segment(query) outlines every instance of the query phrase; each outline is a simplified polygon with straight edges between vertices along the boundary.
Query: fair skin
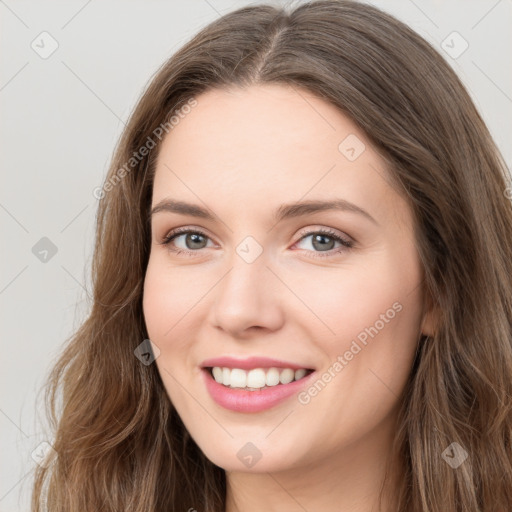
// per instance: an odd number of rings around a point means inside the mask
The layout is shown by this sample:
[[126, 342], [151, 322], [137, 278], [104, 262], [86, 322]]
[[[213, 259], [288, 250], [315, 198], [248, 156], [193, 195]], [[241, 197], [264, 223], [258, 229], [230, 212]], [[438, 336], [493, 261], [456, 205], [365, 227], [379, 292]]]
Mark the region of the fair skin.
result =
[[[398, 402], [409, 374], [420, 334], [431, 334], [432, 322], [422, 299], [423, 272], [414, 242], [412, 214], [404, 199], [390, 186], [383, 161], [358, 127], [335, 107], [305, 91], [282, 85], [258, 85], [244, 89], [210, 90], [196, 98], [198, 103], [167, 135], [159, 152], [151, 207], [168, 197], [206, 208], [215, 216], [213, 220], [161, 210], [152, 216], [152, 243], [144, 287], [143, 308], [149, 338], [161, 351], [156, 364], [168, 395], [194, 440], [211, 462], [225, 469], [227, 477], [227, 512], [325, 511], [375, 512], [386, 461], [391, 460], [390, 447], [395, 431]], [[215, 403], [205, 387], [199, 365], [204, 359], [226, 355], [243, 359], [255, 355], [291, 361], [316, 371], [319, 379], [326, 373], [333, 377], [319, 392], [290, 398], [270, 409], [255, 413], [231, 411]], [[365, 210], [374, 220], [354, 211], [326, 210], [273, 222], [273, 211], [283, 204], [341, 198]], [[333, 364], [350, 349], [352, 341], [372, 325], [379, 331], [338, 371], [333, 371]], [[337, 147], [351, 133], [366, 145], [364, 151], [351, 162]], [[237, 246], [250, 235], [263, 250], [250, 264], [237, 253]], [[261, 452], [261, 459], [249, 468], [236, 455], [248, 441]], [[319, 229], [329, 229], [355, 243], [349, 250], [328, 236], [323, 243], [312, 243]], [[160, 244], [166, 235], [179, 226], [202, 231], [207, 236], [180, 235], [167, 246]], [[388, 489], [381, 510], [391, 511]], [[387, 321], [376, 323], [389, 310]], [[176, 254], [170, 248], [193, 252]], [[402, 306], [396, 315], [392, 304]]]

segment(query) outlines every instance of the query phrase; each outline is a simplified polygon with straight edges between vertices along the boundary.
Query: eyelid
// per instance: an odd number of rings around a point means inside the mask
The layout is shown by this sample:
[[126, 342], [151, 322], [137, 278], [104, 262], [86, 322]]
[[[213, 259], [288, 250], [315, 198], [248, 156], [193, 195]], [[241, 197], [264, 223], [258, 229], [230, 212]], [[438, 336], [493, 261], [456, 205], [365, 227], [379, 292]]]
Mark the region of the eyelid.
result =
[[[342, 246], [328, 251], [310, 251], [303, 249], [299, 249], [316, 255], [312, 257], [333, 257], [338, 255], [342, 252], [353, 249], [357, 242], [354, 238], [334, 228], [318, 225], [314, 225], [309, 227], [303, 228], [299, 231], [299, 238], [293, 243], [292, 247], [308, 237], [320, 233], [327, 235], [342, 244]], [[183, 234], [198, 234], [210, 240], [214, 241], [205, 229], [192, 226], [182, 226], [171, 230], [163, 237], [162, 241], [157, 243], [166, 246], [170, 246], [171, 241]], [[174, 250], [169, 248], [169, 251], [176, 254], [181, 253], [185, 253], [189, 254], [193, 257], [200, 253], [201, 249], [195, 250], [175, 248]]]
[[321, 225], [312, 225], [312, 227], [303, 228], [299, 232], [300, 238], [295, 243], [301, 240], [302, 237], [316, 233], [324, 233], [339, 237], [340, 238], [347, 242], [356, 243], [355, 239], [346, 233], [337, 229]]
[[214, 237], [210, 236], [207, 231], [203, 228], [192, 226], [183, 226], [181, 227], [173, 228], [167, 232], [162, 238], [162, 242], [163, 244], [166, 240], [173, 239], [179, 235], [184, 234], [193, 233], [197, 233], [211, 240], [214, 240]]
[[[312, 234], [314, 232], [330, 232], [348, 241], [355, 243], [358, 241], [355, 238], [342, 231], [333, 228], [318, 224], [317, 225], [313, 224], [313, 225], [300, 229], [298, 233], [300, 237], [295, 243], [299, 241], [301, 237]], [[171, 229], [163, 237], [163, 239], [182, 233], [197, 232], [213, 240], [215, 237], [211, 236], [205, 228], [199, 227], [192, 225], [187, 225]]]

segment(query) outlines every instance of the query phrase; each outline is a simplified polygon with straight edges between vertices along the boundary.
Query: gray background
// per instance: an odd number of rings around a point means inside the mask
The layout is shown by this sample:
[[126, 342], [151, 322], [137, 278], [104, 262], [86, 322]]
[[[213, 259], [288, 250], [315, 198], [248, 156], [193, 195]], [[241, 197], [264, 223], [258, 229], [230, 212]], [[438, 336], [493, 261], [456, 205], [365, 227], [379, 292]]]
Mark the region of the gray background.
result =
[[[161, 63], [203, 26], [224, 13], [256, 2], [216, 0], [198, 0], [175, 2], [156, 0], [132, 1], [112, 0], [75, 2], [0, 0], [2, 65], [0, 70], [2, 158], [2, 185], [0, 191], [0, 218], [3, 248], [0, 281], [0, 305], [2, 332], [0, 419], [0, 512], [28, 511], [34, 461], [31, 452], [46, 438], [43, 428], [41, 384], [69, 336], [85, 318], [88, 310], [87, 295], [97, 202], [92, 191], [102, 183], [115, 144], [129, 113], [147, 81]], [[512, 0], [376, 1], [371, 2], [398, 17], [435, 45], [456, 70], [468, 88], [510, 168], [512, 120], [512, 72], [509, 58], [512, 47]], [[455, 30], [470, 46], [456, 59], [444, 52], [443, 41], [452, 46], [451, 53], [461, 51], [463, 42], [457, 35], [446, 39]], [[39, 241], [46, 236], [58, 252], [40, 253], [49, 241]], [[52, 37], [59, 45], [50, 57], [40, 53], [51, 49]], [[51, 36], [39, 36], [45, 30]]]

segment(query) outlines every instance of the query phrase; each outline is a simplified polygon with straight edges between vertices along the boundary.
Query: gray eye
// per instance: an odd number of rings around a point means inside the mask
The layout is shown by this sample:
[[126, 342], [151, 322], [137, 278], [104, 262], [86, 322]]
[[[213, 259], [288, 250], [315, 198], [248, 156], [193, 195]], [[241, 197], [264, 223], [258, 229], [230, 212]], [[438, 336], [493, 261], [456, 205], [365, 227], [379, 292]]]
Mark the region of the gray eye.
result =
[[308, 239], [312, 240], [308, 243], [308, 247], [301, 247], [301, 248], [310, 250], [314, 250], [320, 252], [328, 251], [335, 248], [336, 241], [336, 237], [327, 234], [319, 233], [313, 233], [303, 237], [299, 242], [299, 244], [304, 242]]

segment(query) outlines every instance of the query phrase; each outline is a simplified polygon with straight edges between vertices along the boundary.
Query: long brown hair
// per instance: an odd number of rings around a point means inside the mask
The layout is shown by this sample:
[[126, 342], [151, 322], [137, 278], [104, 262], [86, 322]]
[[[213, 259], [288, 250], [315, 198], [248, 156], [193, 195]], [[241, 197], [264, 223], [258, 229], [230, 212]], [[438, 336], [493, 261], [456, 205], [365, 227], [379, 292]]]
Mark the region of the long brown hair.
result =
[[[266, 5], [245, 7], [227, 14], [204, 28], [159, 69], [137, 104], [117, 146], [99, 202], [92, 272], [92, 304], [88, 317], [72, 337], [47, 379], [46, 398], [57, 457], [46, 467], [37, 467], [32, 498], [32, 511], [100, 512], [190, 510], [225, 511], [226, 472], [208, 460], [190, 437], [167, 396], [155, 364], [144, 365], [133, 355], [136, 348], [147, 336], [142, 307], [143, 283], [150, 250], [149, 206], [161, 131], [171, 132], [170, 117], [207, 89], [269, 83], [287, 84], [311, 92], [338, 108], [362, 129], [386, 161], [395, 186], [409, 202], [415, 221], [415, 241], [424, 269], [424, 294], [439, 316], [434, 337], [422, 340], [401, 405], [394, 450], [402, 456], [404, 468], [396, 492], [398, 512], [484, 512], [512, 510], [512, 207], [506, 193], [508, 182], [506, 167], [482, 119], [457, 75], [435, 49], [407, 26], [373, 6], [346, 0], [324, 0], [301, 4], [292, 10]], [[456, 469], [443, 460], [443, 453], [456, 442], [468, 456]], [[154, 147], [138, 158], [151, 139]]]

